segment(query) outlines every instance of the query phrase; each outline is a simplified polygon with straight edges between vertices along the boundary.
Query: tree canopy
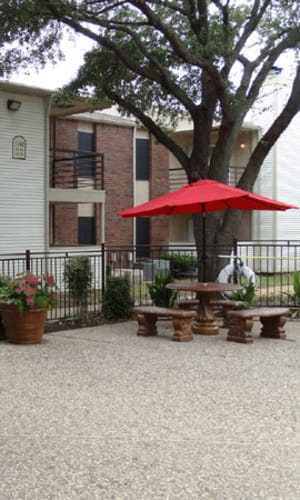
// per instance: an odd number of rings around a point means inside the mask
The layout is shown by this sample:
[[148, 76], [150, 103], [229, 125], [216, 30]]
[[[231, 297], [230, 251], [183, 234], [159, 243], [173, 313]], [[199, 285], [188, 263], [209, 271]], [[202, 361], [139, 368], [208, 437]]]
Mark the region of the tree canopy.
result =
[[[261, 87], [282, 54], [293, 53], [294, 81], [289, 99], [276, 120], [257, 144], [239, 182], [239, 188], [252, 189], [264, 159], [275, 142], [300, 108], [300, 66], [297, 59], [300, 43], [300, 0], [112, 0], [2, 0], [0, 7], [1, 30], [0, 39], [0, 73], [6, 75], [20, 65], [45, 64], [46, 60], [60, 57], [60, 43], [65, 29], [81, 34], [95, 42], [93, 49], [86, 53], [85, 60], [76, 77], [64, 92], [77, 92], [116, 104], [127, 113], [133, 115], [163, 144], [171, 151], [185, 170], [189, 183], [204, 177], [226, 182], [231, 154], [246, 115], [258, 98]], [[190, 118], [193, 128], [193, 141], [191, 154], [187, 154], [176, 142], [168, 130], [182, 116]], [[233, 216], [229, 213], [223, 217], [223, 225], [214, 235], [227, 234]], [[216, 121], [219, 125], [217, 141], [212, 154], [209, 149], [211, 133]]]

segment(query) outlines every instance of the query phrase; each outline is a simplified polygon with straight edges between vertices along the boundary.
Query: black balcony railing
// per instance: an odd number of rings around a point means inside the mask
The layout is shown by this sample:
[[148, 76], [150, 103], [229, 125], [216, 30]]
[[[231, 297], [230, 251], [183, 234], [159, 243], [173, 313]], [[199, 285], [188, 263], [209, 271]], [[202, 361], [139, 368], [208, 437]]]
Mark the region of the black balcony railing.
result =
[[50, 187], [54, 188], [71, 189], [91, 189], [104, 190], [104, 158], [102, 153], [95, 153], [77, 150], [51, 149], [50, 178]]
[[[182, 186], [187, 183], [187, 177], [183, 169], [181, 167], [177, 168], [170, 168], [169, 171], [170, 187], [170, 191], [176, 190]], [[231, 186], [236, 186], [240, 179], [242, 174], [246, 168], [242, 166], [230, 166], [228, 172], [228, 184]]]

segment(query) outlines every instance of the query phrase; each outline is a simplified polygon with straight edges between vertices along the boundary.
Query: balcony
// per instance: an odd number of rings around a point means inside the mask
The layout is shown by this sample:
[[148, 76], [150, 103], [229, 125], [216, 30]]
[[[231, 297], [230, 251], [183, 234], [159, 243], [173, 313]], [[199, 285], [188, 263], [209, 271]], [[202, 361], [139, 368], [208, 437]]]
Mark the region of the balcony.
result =
[[[182, 186], [187, 183], [187, 178], [185, 173], [182, 168], [170, 168], [169, 171], [170, 192], [180, 188]], [[232, 186], [236, 186], [245, 168], [246, 167], [240, 166], [230, 166], [228, 174], [228, 181], [227, 179], [228, 184]]]
[[52, 149], [50, 152], [50, 188], [71, 189], [87, 189], [104, 190], [104, 167], [103, 154], [76, 150]]
[[48, 196], [50, 202], [55, 203], [61, 202], [64, 203], [103, 203], [105, 198], [104, 187], [104, 158], [103, 154], [79, 150], [51, 149], [50, 152], [50, 172]]

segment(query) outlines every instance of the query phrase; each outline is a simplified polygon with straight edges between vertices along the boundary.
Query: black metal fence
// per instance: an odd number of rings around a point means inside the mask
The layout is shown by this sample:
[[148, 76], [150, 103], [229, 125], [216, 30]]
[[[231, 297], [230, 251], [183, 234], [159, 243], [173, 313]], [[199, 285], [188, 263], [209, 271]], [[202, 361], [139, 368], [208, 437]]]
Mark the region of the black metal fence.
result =
[[[39, 253], [27, 251], [22, 254], [0, 255], [0, 275], [13, 277], [28, 270], [35, 274], [49, 274], [53, 276], [58, 288], [58, 298], [56, 307], [49, 312], [49, 319], [56, 320], [76, 317], [79, 313], [79, 305], [73, 299], [65, 279], [65, 270], [66, 262], [78, 256], [88, 256], [92, 275], [92, 288], [88, 298], [88, 311], [92, 314], [99, 314], [101, 310], [101, 303], [106, 284], [107, 273], [113, 276], [126, 276], [129, 280], [135, 304], [151, 303], [148, 286], [154, 280], [157, 273], [171, 274], [176, 280], [183, 280], [187, 281], [198, 280], [198, 271], [202, 264], [197, 258], [197, 252], [194, 245], [168, 246], [153, 246], [148, 248], [148, 258], [136, 258], [136, 247], [114, 247], [103, 245], [99, 250], [87, 252], [83, 250], [73, 251], [55, 251], [47, 253]], [[219, 269], [226, 270], [227, 279], [232, 281], [234, 277], [232, 270], [235, 262], [239, 261], [240, 269], [244, 269], [246, 278], [248, 270], [256, 272], [256, 297], [259, 305], [296, 307], [293, 285], [293, 277], [295, 273], [300, 271], [300, 241], [253, 242], [238, 242], [233, 252], [220, 248], [215, 252], [208, 248], [207, 265], [217, 262]]]

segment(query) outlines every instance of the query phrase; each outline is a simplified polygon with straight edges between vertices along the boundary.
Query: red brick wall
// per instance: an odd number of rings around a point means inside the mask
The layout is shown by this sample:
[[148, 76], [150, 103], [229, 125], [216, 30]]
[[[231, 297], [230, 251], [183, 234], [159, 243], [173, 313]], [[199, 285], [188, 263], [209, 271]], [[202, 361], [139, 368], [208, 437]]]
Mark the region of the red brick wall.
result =
[[[78, 213], [78, 209], [77, 204], [64, 204], [60, 203], [54, 205], [52, 213], [53, 215], [53, 239], [52, 244], [59, 246], [76, 246], [78, 243], [78, 225], [77, 221]], [[77, 134], [78, 124], [76, 121], [65, 119], [57, 119], [52, 121], [51, 134], [51, 147], [60, 149], [77, 150]]]
[[[96, 152], [104, 153], [104, 186], [106, 199], [105, 204], [105, 244], [110, 245], [133, 245], [133, 235], [134, 219], [125, 219], [118, 216], [118, 212], [133, 206], [133, 187], [134, 183], [133, 174], [133, 129], [112, 124], [103, 124], [99, 123], [95, 125], [96, 143]], [[55, 245], [76, 245], [78, 240], [77, 229], [77, 204], [58, 204], [55, 209], [54, 227], [56, 236]], [[154, 198], [168, 191], [168, 171], [169, 155], [167, 150], [153, 139], [151, 143], [151, 165], [150, 198]], [[52, 131], [51, 147], [73, 150], [77, 150], [77, 141], [78, 121], [63, 119], [57, 119]], [[150, 218], [151, 237], [153, 245], [164, 244], [168, 242], [169, 221], [168, 217]], [[98, 206], [96, 210], [97, 244], [100, 244], [100, 211]]]
[[106, 200], [105, 203], [106, 210], [105, 217], [105, 241], [107, 245], [131, 245], [133, 240], [133, 219], [124, 219], [117, 215], [119, 211], [121, 211], [132, 206], [133, 200], [133, 129], [130, 127], [123, 127], [107, 124], [98, 124], [96, 128], [96, 143], [98, 152], [104, 153], [104, 183]]
[[78, 122], [74, 120], [66, 119], [56, 119], [53, 123], [53, 134], [51, 142], [52, 142], [52, 147], [62, 149], [77, 150], [77, 138]]
[[52, 212], [53, 230], [53, 239], [52, 244], [57, 245], [66, 246], [64, 245], [72, 246], [76, 246], [78, 242], [78, 229], [77, 216], [78, 212], [77, 205], [72, 203], [58, 203], [53, 206]]

